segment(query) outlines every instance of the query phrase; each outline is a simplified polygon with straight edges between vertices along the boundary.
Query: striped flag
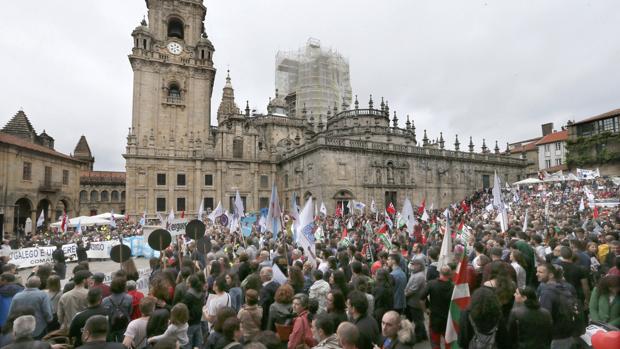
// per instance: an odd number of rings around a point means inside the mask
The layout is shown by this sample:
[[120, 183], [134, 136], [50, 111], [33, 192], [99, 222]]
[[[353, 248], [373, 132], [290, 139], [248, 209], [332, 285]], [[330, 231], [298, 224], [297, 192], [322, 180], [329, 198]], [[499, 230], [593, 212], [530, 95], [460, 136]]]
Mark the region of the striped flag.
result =
[[450, 304], [446, 330], [445, 339], [452, 349], [459, 348], [458, 343], [458, 335], [460, 330], [459, 323], [460, 325], [461, 312], [467, 308], [470, 302], [470, 296], [467, 273], [468, 263], [468, 255], [465, 249], [453, 280], [455, 284]]

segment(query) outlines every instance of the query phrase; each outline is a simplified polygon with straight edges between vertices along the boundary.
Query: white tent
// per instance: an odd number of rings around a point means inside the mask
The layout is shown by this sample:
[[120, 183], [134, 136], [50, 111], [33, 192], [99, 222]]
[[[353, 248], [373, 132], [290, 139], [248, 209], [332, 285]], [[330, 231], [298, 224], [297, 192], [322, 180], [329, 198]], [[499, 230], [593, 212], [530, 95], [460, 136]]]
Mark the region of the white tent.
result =
[[[109, 220], [111, 219], [111, 213], [109, 212], [107, 213], [105, 213], [93, 216], [92, 217], [104, 219]], [[117, 219], [124, 219], [125, 217], [124, 215], [120, 214], [114, 214], [114, 218]]]
[[[68, 226], [71, 227], [76, 227], [79, 221], [81, 226], [107, 225], [109, 225], [110, 221], [102, 218], [98, 218], [95, 216], [79, 216], [81, 217], [70, 218]], [[60, 227], [62, 221], [58, 221], [49, 225], [52, 227]]]
[[542, 181], [536, 178], [529, 178], [516, 182], [513, 183], [513, 186], [522, 185], [529, 185], [542, 183]]

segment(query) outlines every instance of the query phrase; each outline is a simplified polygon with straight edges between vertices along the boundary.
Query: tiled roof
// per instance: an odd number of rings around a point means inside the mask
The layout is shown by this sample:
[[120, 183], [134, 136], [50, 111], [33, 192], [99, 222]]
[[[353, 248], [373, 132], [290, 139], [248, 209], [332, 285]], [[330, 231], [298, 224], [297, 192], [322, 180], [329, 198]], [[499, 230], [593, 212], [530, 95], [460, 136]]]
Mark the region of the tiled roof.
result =
[[537, 145], [541, 145], [545, 144], [558, 142], [562, 141], [566, 141], [568, 138], [568, 130], [564, 130], [559, 132], [554, 132], [545, 136], [539, 140], [536, 144]]
[[558, 165], [543, 169], [541, 169], [547, 172], [547, 173], [551, 173], [554, 172], [567, 170], [567, 165], [565, 164], [560, 164], [562, 165]]
[[595, 116], [579, 121], [575, 122], [573, 125], [581, 124], [590, 122], [604, 119], [609, 118], [615, 116], [620, 116], [620, 109], [616, 109], [611, 111]]
[[19, 110], [11, 120], [2, 128], [1, 132], [7, 134], [26, 139], [33, 140], [36, 138], [36, 132], [33, 127], [26, 115], [22, 110]]
[[8, 134], [0, 132], [0, 143], [16, 146], [21, 148], [26, 149], [46, 155], [49, 155], [77, 162], [81, 162], [81, 161], [65, 154], [56, 151], [47, 147], [37, 144], [31, 142], [22, 138]]
[[80, 184], [125, 184], [126, 180], [126, 172], [102, 171], [82, 171], [80, 178]]
[[510, 153], [514, 154], [515, 153], [520, 153], [533, 151], [537, 151], [537, 149], [536, 142], [530, 142], [532, 143], [528, 143], [519, 147], [516, 147], [510, 150]]

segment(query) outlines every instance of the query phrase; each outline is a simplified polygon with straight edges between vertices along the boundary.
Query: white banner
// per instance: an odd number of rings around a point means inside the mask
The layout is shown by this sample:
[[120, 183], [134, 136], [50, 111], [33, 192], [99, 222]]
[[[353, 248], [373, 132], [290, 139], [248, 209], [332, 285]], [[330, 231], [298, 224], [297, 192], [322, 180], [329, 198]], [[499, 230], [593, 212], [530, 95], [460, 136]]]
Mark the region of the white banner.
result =
[[185, 218], [181, 219], [175, 219], [169, 224], [168, 229], [168, 230], [173, 237], [179, 235], [185, 234], [185, 230], [189, 220]]
[[[11, 251], [9, 257], [9, 263], [15, 264], [19, 268], [26, 268], [48, 263], [53, 263], [52, 253], [57, 247], [51, 246], [42, 247], [26, 248]], [[62, 246], [65, 255], [66, 261], [72, 261], [77, 259], [76, 251], [77, 245], [75, 244], [67, 244]]]
[[90, 242], [90, 248], [87, 252], [88, 259], [106, 259], [110, 258], [110, 251], [112, 247], [118, 245], [120, 241], [114, 240], [115, 241]]

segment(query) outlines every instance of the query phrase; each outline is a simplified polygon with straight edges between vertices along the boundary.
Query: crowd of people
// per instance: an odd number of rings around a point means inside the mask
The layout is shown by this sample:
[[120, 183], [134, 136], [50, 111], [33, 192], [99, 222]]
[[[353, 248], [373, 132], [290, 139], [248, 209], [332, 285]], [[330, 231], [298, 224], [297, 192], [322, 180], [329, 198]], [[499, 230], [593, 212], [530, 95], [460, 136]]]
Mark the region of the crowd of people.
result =
[[[255, 226], [249, 237], [207, 220], [205, 237], [195, 241], [180, 237], [158, 258], [150, 259], [149, 290], [136, 290], [138, 275], [133, 259], [124, 263], [106, 286], [103, 273], [93, 273], [87, 259], [74, 266], [71, 279], [61, 288], [61, 276], [54, 265], [42, 265], [25, 280], [18, 278], [16, 269], [4, 258], [0, 278], [0, 347], [64, 347], [120, 349], [167, 348], [236, 349], [316, 348], [407, 349], [428, 341], [433, 349], [456, 344], [461, 348], [577, 348], [585, 345], [579, 338], [591, 322], [615, 333], [620, 323], [620, 206], [596, 206], [597, 199], [619, 200], [619, 188], [602, 177], [594, 181], [549, 183], [501, 191], [501, 200], [507, 211], [507, 221], [498, 220], [498, 208], [492, 205], [494, 194], [489, 190], [480, 191], [458, 203], [442, 209], [418, 208], [413, 228], [398, 219], [398, 214], [367, 212], [341, 212], [336, 216], [318, 216], [314, 256], [300, 247], [286, 230], [274, 235]], [[458, 319], [451, 318], [455, 306], [463, 306]], [[454, 329], [459, 337], [452, 341], [447, 334]], [[447, 238], [453, 241], [448, 252], [443, 248]], [[467, 303], [454, 304], [455, 294]]]

